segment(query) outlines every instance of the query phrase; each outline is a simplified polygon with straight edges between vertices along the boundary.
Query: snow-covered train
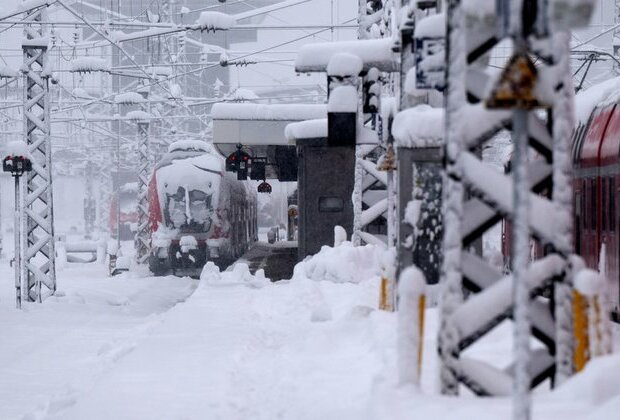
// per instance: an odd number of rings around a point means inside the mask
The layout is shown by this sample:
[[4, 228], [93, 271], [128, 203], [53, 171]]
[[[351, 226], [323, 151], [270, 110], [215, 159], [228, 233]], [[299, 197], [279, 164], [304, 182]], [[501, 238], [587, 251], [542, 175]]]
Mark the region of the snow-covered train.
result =
[[174, 143], [156, 166], [150, 180], [148, 193], [149, 207], [149, 220], [151, 228], [151, 253], [149, 257], [149, 267], [155, 275], [175, 274], [197, 276], [207, 261], [212, 261], [222, 268], [242, 255], [257, 238], [257, 204], [256, 195], [243, 181], [237, 181], [235, 174], [225, 171], [225, 159], [206, 142], [185, 140]]

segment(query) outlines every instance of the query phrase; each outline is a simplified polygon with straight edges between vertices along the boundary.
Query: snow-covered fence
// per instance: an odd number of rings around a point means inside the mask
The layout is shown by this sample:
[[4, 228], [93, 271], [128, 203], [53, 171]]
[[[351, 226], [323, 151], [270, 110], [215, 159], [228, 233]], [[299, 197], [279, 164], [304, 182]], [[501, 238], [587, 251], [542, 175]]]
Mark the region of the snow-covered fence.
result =
[[398, 314], [398, 361], [400, 380], [401, 384], [412, 384], [417, 386], [420, 382], [424, 329], [424, 320], [426, 281], [422, 272], [414, 266], [409, 266], [400, 275], [398, 286], [399, 301]]

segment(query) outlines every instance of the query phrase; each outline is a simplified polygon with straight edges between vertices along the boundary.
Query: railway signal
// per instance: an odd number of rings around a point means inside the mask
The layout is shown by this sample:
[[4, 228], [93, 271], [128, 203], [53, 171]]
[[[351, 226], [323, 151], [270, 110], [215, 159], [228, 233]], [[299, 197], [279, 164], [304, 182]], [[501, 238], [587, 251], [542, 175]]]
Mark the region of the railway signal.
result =
[[[19, 154], [11, 154], [6, 156], [3, 160], [3, 171], [9, 173], [14, 177], [15, 183], [15, 202], [14, 221], [15, 243], [14, 265], [15, 271], [16, 307], [21, 310], [21, 279], [22, 275], [21, 264], [21, 240], [22, 230], [20, 224], [20, 209], [21, 205], [20, 184], [20, 178], [24, 173], [32, 171], [32, 162], [29, 157]], [[26, 144], [23, 144], [23, 148], [27, 152]]]
[[251, 160], [251, 156], [246, 152], [242, 150], [242, 144], [237, 144], [237, 150], [229, 155], [226, 159], [225, 163], [226, 171], [237, 173], [237, 180], [246, 180], [248, 176], [249, 165]]

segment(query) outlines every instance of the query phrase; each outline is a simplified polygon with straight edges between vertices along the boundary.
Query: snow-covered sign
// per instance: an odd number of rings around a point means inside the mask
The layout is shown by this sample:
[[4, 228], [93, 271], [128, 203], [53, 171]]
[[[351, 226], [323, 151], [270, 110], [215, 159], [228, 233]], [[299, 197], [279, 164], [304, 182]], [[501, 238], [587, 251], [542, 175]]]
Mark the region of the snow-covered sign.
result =
[[330, 59], [327, 68], [327, 74], [330, 76], [340, 76], [338, 77], [356, 76], [360, 74], [363, 68], [363, 62], [358, 56], [353, 54], [344, 52], [342, 53], [334, 54]]
[[434, 89], [443, 90], [445, 86], [445, 16], [444, 14], [437, 14], [421, 19], [415, 30], [414, 37], [415, 46], [416, 78], [416, 87], [419, 89]]
[[236, 19], [232, 16], [224, 13], [211, 11], [206, 11], [201, 13], [201, 14], [195, 24], [202, 30], [212, 31], [221, 30], [227, 30], [236, 24]]
[[348, 85], [346, 86], [339, 86], [334, 89], [333, 90], [330, 95], [328, 105], [328, 113], [357, 113], [358, 103], [358, 94], [357, 89], [353, 86]]
[[110, 71], [110, 66], [108, 62], [104, 59], [96, 57], [80, 57], [71, 61], [71, 71], [83, 73], [99, 71], [106, 72]]
[[18, 71], [11, 68], [5, 65], [0, 65], [0, 78], [13, 78], [18, 77], [19, 74]]
[[288, 124], [285, 130], [285, 136], [289, 143], [294, 144], [297, 140], [306, 139], [327, 139], [327, 121], [326, 117], [321, 119], [314, 119]]
[[299, 51], [295, 64], [295, 68], [297, 72], [325, 72], [332, 57], [337, 54], [346, 53], [357, 56], [363, 62], [363, 71], [375, 67], [381, 71], [392, 72], [398, 70], [398, 56], [392, 51], [393, 43], [392, 39], [387, 38], [385, 39], [333, 42], [306, 44]]

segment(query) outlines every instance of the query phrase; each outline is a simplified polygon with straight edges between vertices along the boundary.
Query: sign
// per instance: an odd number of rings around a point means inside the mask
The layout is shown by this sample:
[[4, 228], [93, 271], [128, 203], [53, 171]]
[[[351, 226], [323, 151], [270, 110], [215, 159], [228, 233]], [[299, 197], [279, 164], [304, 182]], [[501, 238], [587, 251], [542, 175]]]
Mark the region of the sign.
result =
[[537, 70], [529, 56], [525, 53], [516, 53], [510, 60], [490, 94], [486, 101], [487, 108], [492, 109], [524, 109], [529, 110], [541, 107], [546, 107], [546, 105], [540, 103], [535, 95], [535, 90], [537, 79]]

